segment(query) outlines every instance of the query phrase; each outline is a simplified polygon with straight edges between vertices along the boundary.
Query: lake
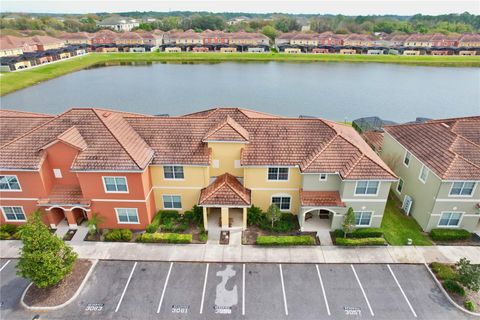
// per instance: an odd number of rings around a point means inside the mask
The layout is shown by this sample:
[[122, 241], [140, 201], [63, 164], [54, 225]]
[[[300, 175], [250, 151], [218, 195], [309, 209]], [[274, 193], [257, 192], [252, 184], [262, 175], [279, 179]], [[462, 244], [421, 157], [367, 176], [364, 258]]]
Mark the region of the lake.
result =
[[309, 115], [335, 120], [352, 120], [360, 117], [376, 115], [393, 121], [402, 122], [413, 120], [417, 117], [442, 118], [480, 114], [480, 68], [427, 67], [369, 63], [299, 63], [271, 62], [249, 63], [224, 62], [214, 64], [160, 63], [95, 67], [70, 74], [12, 93], [1, 98], [1, 108], [7, 108], [55, 114], [74, 106], [80, 107], [97, 106], [149, 114], [165, 114], [178, 115], [218, 106], [235, 106], [288, 116]]

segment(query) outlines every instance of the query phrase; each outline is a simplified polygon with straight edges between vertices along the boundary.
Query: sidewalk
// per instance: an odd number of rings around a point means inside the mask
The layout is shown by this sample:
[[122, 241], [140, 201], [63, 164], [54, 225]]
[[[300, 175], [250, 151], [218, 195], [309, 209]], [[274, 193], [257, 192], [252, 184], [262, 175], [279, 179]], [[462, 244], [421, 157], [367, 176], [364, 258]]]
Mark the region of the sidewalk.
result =
[[[201, 245], [172, 245], [104, 242], [83, 242], [79, 243], [69, 243], [78, 254], [80, 258], [117, 260], [158, 261], [218, 262], [273, 263], [426, 263], [435, 261], [453, 263], [464, 257], [476, 264], [480, 264], [480, 247], [466, 246], [430, 246], [426, 247], [400, 246], [345, 248], [333, 246], [300, 247], [278, 248], [270, 248], [246, 245], [217, 245], [213, 244]], [[0, 244], [0, 258], [18, 258], [21, 242], [13, 240], [2, 240]]]

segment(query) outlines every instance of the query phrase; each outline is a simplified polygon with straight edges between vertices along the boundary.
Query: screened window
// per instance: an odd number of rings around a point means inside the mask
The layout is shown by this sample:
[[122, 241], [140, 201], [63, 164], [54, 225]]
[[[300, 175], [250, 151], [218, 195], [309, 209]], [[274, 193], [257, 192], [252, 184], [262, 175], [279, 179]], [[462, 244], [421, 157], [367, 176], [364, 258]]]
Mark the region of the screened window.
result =
[[439, 221], [439, 226], [458, 226], [461, 218], [462, 214], [457, 212], [443, 212]]
[[355, 212], [355, 217], [356, 225], [359, 226], [369, 226], [371, 222], [372, 212]]
[[408, 152], [406, 152], [404, 159], [404, 163], [408, 168], [411, 158], [411, 154]]
[[139, 223], [138, 214], [138, 212], [136, 208], [116, 208], [117, 219], [119, 223], [133, 223], [131, 224]]
[[0, 177], [0, 190], [21, 190], [20, 185], [16, 176], [12, 175], [3, 175], [1, 176]]
[[9, 206], [7, 207], [2, 207], [2, 210], [7, 221], [24, 221], [26, 220], [24, 212], [23, 207], [17, 206]]
[[288, 178], [289, 168], [285, 168], [271, 167], [272, 168], [268, 168], [268, 180], [279, 180], [284, 181], [288, 180]]
[[466, 196], [471, 196], [475, 187], [475, 182], [454, 182], [451, 189], [449, 194], [451, 195]]
[[422, 181], [424, 184], [426, 181], [428, 176], [429, 170], [424, 164], [421, 169], [419, 177], [420, 181]]
[[127, 184], [127, 180], [126, 177], [103, 177], [104, 181], [105, 187], [106, 192], [128, 192]]
[[358, 195], [376, 195], [378, 191], [379, 183], [379, 181], [358, 181], [356, 185], [355, 194]]
[[401, 178], [398, 182], [397, 186], [397, 190], [400, 194], [401, 193], [403, 189], [404, 182]]
[[184, 175], [183, 166], [164, 166], [164, 178], [167, 179], [184, 179]]
[[279, 210], [290, 210], [290, 206], [291, 198], [289, 197], [272, 197], [272, 203], [276, 205], [281, 209]]
[[181, 197], [179, 196], [168, 195], [164, 195], [163, 198], [163, 200], [164, 208], [169, 209], [181, 209], [182, 207], [181, 201]]

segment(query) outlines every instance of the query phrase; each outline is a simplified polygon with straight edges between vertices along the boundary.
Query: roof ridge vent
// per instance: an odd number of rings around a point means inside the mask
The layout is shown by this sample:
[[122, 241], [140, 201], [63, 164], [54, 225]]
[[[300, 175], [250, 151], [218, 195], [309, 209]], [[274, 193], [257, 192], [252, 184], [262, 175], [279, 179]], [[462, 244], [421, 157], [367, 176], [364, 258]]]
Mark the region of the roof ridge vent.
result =
[[112, 113], [107, 111], [103, 113], [102, 116], [106, 118], [110, 116], [111, 114]]

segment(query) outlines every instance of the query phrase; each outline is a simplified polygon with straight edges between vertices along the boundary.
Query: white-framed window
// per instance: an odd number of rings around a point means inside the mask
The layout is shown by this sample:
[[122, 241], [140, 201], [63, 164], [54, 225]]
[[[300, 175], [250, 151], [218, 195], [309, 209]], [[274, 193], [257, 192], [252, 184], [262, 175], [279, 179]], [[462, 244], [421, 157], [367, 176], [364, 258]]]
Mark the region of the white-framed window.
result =
[[61, 169], [57, 168], [55, 168], [54, 170], [53, 168], [54, 177], [57, 178], [62, 178], [62, 174]]
[[17, 176], [13, 175], [0, 175], [0, 190], [3, 191], [21, 191], [21, 189]]
[[163, 205], [165, 209], [182, 209], [181, 196], [173, 195], [163, 195]]
[[215, 168], [219, 168], [220, 166], [220, 160], [216, 159], [213, 159], [212, 162], [212, 167]]
[[451, 196], [472, 196], [476, 186], [476, 182], [460, 181], [456, 182], [453, 182], [449, 194]]
[[184, 173], [183, 166], [164, 166], [164, 178], [167, 179], [184, 179]]
[[406, 167], [408, 167], [410, 163], [411, 159], [411, 153], [407, 151], [406, 151], [403, 162]]
[[426, 183], [427, 177], [428, 179], [429, 169], [424, 165], [422, 165], [422, 167], [420, 171], [419, 177], [420, 178], [418, 179], [424, 183]]
[[439, 228], [440, 227], [456, 227], [459, 225], [462, 215], [462, 213], [458, 212], [443, 212], [438, 223]]
[[26, 217], [22, 206], [3, 206], [1, 208], [4, 215], [5, 220], [8, 221], [26, 221]]
[[403, 189], [404, 181], [400, 178], [398, 182], [397, 183], [397, 187], [396, 189], [398, 193], [401, 193]]
[[139, 222], [138, 212], [137, 208], [115, 208], [118, 223], [121, 224], [138, 224]]
[[279, 167], [269, 167], [268, 170], [268, 180], [273, 181], [287, 181], [289, 177], [289, 168]]
[[272, 196], [272, 204], [273, 204], [277, 205], [280, 210], [283, 211], [289, 211], [290, 209], [291, 201], [291, 197], [289, 196]]
[[357, 181], [355, 189], [355, 195], [370, 195], [370, 196], [379, 194], [378, 193], [379, 185], [379, 181]]
[[104, 184], [105, 192], [110, 193], [128, 193], [127, 179], [126, 177], [104, 176], [103, 179]]
[[326, 181], [327, 179], [327, 174], [325, 173], [321, 173], [319, 176], [319, 181]]
[[373, 213], [369, 211], [356, 211], [358, 212], [354, 212], [355, 216], [355, 220], [356, 226], [370, 226], [371, 224], [371, 220]]

